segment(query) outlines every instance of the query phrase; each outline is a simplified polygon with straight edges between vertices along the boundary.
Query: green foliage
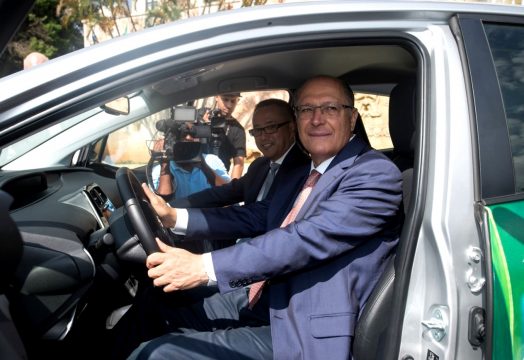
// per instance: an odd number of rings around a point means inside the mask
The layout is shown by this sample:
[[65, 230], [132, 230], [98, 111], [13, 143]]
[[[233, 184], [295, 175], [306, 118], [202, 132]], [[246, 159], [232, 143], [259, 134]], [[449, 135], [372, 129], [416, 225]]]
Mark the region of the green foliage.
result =
[[[104, 33], [104, 38], [120, 36], [128, 32], [133, 32], [142, 26], [149, 27], [174, 21], [180, 18], [183, 11], [187, 17], [195, 10], [196, 2], [191, 0], [156, 0], [153, 8], [148, 10], [145, 20], [145, 24], [139, 25], [129, 9], [127, 0], [36, 0], [34, 7], [19, 31], [0, 58], [0, 77], [23, 69], [23, 58], [33, 51], [42, 53], [50, 59], [84, 47], [84, 37], [90, 39], [94, 42], [98, 42], [97, 34]], [[227, 0], [206, 0], [200, 10], [201, 14], [216, 10], [221, 11], [233, 8], [232, 2]], [[265, 4], [267, 0], [242, 0], [241, 7], [261, 5]], [[124, 17], [128, 21], [123, 32], [120, 29]]]
[[0, 58], [0, 76], [4, 76], [22, 69], [24, 57], [30, 53], [35, 51], [43, 54], [50, 58], [62, 55], [83, 47], [83, 43], [82, 26], [79, 18], [67, 24], [63, 24], [60, 17], [56, 15], [56, 11], [59, 4], [59, 0], [36, 0], [35, 5], [18, 32], [9, 44]]
[[181, 17], [181, 11], [178, 6], [176, 0], [165, 0], [159, 2], [159, 4], [152, 9], [148, 11], [145, 23], [146, 23], [146, 27], [151, 27], [157, 25], [171, 22], [176, 20]]

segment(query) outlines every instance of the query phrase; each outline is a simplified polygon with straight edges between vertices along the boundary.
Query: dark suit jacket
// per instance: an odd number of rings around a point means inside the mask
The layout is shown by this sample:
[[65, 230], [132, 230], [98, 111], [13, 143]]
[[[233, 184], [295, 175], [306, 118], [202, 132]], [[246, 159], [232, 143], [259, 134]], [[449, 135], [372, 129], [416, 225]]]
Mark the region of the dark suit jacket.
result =
[[[398, 242], [401, 219], [401, 175], [397, 167], [381, 153], [371, 149], [357, 136], [346, 145], [334, 159], [309, 196], [294, 222], [284, 228], [277, 228], [263, 235], [229, 248], [211, 252], [220, 292], [228, 292], [250, 283], [269, 278], [270, 318], [274, 359], [351, 359], [351, 350], [356, 322], [388, 260], [393, 254]], [[218, 217], [197, 215], [192, 223], [190, 214], [188, 237], [205, 229], [211, 234], [218, 226]], [[248, 224], [232, 220], [228, 225], [239, 230]], [[259, 220], [253, 214], [253, 221]]]
[[[192, 194], [186, 198], [178, 199], [170, 202], [171, 206], [181, 208], [208, 208], [221, 207], [235, 204], [241, 202], [248, 204], [255, 202], [269, 170], [270, 159], [266, 157], [260, 157], [251, 163], [245, 175], [238, 179], [234, 179], [230, 182], [221, 186], [217, 186]], [[290, 167], [295, 168], [299, 165], [309, 163], [309, 158], [296, 143], [288, 153], [284, 159], [274, 180], [272, 187], [273, 190], [277, 185], [286, 175], [286, 168]]]

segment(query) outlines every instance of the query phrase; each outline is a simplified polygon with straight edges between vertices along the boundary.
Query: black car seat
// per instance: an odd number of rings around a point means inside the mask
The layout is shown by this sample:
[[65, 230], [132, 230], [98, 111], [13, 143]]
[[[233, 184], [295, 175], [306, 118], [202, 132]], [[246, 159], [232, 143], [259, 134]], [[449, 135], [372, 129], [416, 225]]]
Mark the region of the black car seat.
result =
[[[356, 360], [366, 360], [387, 359], [392, 357], [384, 353], [385, 349], [385, 344], [392, 308], [396, 261], [393, 257], [389, 262], [376, 287], [370, 296], [357, 324], [353, 346], [353, 355]], [[393, 161], [401, 170], [403, 178], [403, 198], [405, 212], [409, 207], [413, 172], [415, 135], [416, 95], [415, 82], [410, 80], [398, 84], [393, 89], [390, 95], [389, 118], [389, 126], [391, 138], [394, 145]]]
[[371, 146], [368, 136], [365, 129], [363, 121], [361, 117], [360, 113], [359, 113], [355, 124], [354, 133], [362, 138], [367, 144]]
[[8, 211], [13, 199], [6, 193], [0, 190], [0, 229], [3, 229], [0, 233], [0, 359], [27, 359], [27, 355], [24, 346], [17, 330], [13, 322], [9, 308], [9, 302], [5, 294], [21, 258], [23, 250], [23, 245], [21, 236], [15, 224], [11, 218]]

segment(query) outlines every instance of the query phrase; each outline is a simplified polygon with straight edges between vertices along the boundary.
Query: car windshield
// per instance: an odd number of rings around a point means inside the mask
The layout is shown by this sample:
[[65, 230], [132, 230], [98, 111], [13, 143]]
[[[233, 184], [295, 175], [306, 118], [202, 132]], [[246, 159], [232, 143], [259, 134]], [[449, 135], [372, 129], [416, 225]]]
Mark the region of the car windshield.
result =
[[35, 133], [29, 137], [23, 138], [12, 144], [2, 149], [0, 153], [0, 167], [2, 167], [25, 154], [29, 151], [43, 144], [78, 123], [103, 111], [99, 108], [96, 108], [64, 121], [58, 123], [44, 130]]
[[137, 93], [129, 96], [130, 106], [129, 115], [118, 115], [105, 110], [98, 106], [90, 109], [19, 140], [3, 148], [0, 153], [0, 167], [4, 170], [22, 170], [39, 168], [51, 166], [70, 165], [70, 155], [80, 148], [98, 139], [111, 131], [115, 130], [149, 114], [149, 110], [142, 97]]

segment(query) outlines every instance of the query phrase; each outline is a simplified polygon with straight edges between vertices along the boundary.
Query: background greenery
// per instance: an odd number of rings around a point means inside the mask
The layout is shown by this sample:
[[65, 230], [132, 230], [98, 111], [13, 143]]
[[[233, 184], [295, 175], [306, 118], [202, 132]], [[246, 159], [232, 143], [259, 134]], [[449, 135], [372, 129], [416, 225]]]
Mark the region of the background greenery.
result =
[[[84, 39], [88, 39], [91, 44], [99, 41], [94, 30], [108, 38], [122, 35], [128, 32], [133, 32], [144, 27], [149, 27], [173, 21], [185, 16], [199, 15], [207, 12], [225, 10], [232, 8], [231, 2], [227, 0], [205, 0], [198, 14], [189, 11], [195, 8], [195, 1], [189, 0], [157, 0], [148, 2], [150, 7], [146, 12], [144, 20], [137, 24], [136, 16], [132, 16], [129, 6], [136, 6], [136, 1], [120, 0], [36, 0], [34, 7], [17, 33], [0, 57], [0, 77], [5, 76], [23, 69], [23, 59], [31, 52], [40, 52], [50, 59], [84, 47]], [[242, 7], [266, 4], [267, 0], [243, 0], [237, 1]], [[125, 29], [121, 29], [122, 25], [122, 19], [126, 19]]]

